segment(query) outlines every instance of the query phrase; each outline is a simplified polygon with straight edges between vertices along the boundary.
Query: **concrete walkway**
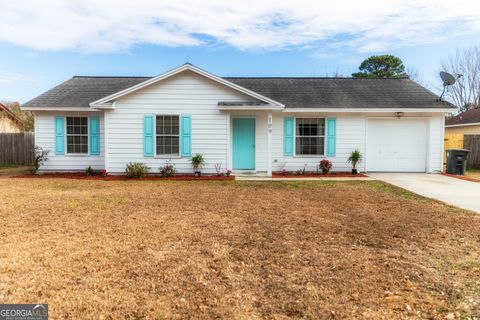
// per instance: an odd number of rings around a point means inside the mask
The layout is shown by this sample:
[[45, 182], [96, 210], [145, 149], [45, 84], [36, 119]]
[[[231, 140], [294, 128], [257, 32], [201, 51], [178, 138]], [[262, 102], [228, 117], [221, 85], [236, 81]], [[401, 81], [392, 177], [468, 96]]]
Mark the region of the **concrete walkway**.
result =
[[405, 189], [423, 196], [441, 201], [448, 204], [480, 213], [480, 183], [467, 181], [438, 174], [406, 173], [369, 173], [370, 177], [380, 180]]

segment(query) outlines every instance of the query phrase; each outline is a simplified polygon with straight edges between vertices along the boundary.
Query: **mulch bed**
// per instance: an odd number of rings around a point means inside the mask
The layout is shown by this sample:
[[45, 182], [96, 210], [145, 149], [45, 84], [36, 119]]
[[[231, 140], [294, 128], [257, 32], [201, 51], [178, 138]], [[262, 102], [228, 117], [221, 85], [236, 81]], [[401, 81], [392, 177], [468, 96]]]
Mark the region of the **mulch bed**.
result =
[[475, 182], [480, 182], [480, 179], [476, 178], [474, 178], [458, 175], [451, 174], [445, 173], [441, 173], [446, 176], [455, 178], [468, 181]]
[[334, 172], [326, 174], [318, 173], [308, 172], [302, 175], [303, 174], [297, 174], [292, 172], [288, 172], [284, 175], [283, 173], [279, 172], [274, 172], [272, 175], [273, 178], [318, 178], [339, 177], [360, 178], [367, 177], [367, 175], [360, 173], [356, 174], [352, 174], [349, 172]]
[[178, 175], [171, 177], [163, 177], [159, 175], [149, 175], [143, 178], [130, 178], [125, 175], [111, 175], [103, 176], [101, 175], [87, 176], [83, 173], [75, 172], [69, 173], [47, 173], [34, 175], [28, 174], [14, 176], [14, 178], [49, 178], [47, 179], [54, 178], [72, 179], [87, 180], [117, 181], [136, 180], [134, 181], [143, 180], [151, 181], [158, 180], [169, 180], [184, 181], [207, 180], [216, 180], [214, 181], [222, 180], [235, 180], [235, 177], [232, 175], [228, 177], [227, 176], [223, 176], [205, 175], [198, 177], [191, 175]]

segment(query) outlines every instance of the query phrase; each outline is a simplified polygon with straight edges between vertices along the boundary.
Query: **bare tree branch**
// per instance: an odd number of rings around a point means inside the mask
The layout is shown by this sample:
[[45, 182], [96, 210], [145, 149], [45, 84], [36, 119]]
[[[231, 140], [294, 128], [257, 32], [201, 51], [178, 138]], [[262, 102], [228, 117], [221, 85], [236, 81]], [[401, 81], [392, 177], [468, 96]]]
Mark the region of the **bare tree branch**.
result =
[[453, 103], [459, 107], [459, 111], [462, 112], [466, 111], [472, 108], [480, 107], [480, 47], [476, 46], [462, 50], [457, 50], [455, 54], [442, 63], [442, 68], [446, 71], [454, 75], [462, 75], [453, 86], [449, 87], [446, 95]]

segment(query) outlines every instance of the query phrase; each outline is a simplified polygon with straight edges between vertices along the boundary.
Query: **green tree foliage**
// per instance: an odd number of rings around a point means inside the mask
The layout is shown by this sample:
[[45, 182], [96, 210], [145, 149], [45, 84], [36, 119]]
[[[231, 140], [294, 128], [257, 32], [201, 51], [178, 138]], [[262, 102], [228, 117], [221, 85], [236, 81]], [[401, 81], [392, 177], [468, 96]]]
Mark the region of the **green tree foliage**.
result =
[[392, 78], [407, 77], [403, 63], [401, 59], [392, 55], [381, 55], [377, 56], [372, 56], [364, 60], [359, 67], [360, 72], [354, 73], [353, 72], [352, 77], [357, 78], [379, 78], [390, 77]]

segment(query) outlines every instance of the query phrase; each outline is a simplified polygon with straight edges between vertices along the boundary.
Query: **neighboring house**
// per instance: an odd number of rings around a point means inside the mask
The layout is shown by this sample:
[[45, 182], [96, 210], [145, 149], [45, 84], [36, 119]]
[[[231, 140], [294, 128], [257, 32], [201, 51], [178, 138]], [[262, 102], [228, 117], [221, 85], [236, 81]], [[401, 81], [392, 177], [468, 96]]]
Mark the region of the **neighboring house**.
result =
[[2, 104], [0, 102], [0, 133], [16, 133], [24, 131], [25, 125], [24, 121], [22, 120], [18, 117], [8, 108]]
[[467, 111], [445, 120], [445, 130], [446, 134], [480, 134], [480, 108], [473, 108]]
[[88, 166], [114, 173], [123, 173], [128, 162], [145, 162], [155, 173], [169, 158], [180, 173], [192, 173], [190, 158], [194, 153], [202, 153], [206, 161], [203, 172], [214, 173], [216, 163], [235, 172], [267, 172], [300, 169], [307, 163], [307, 170], [316, 170], [320, 159], [327, 158], [333, 161], [333, 171], [347, 171], [351, 168], [347, 161], [351, 150], [358, 149], [365, 155], [358, 168], [362, 171], [437, 172], [442, 171], [442, 157], [445, 114], [453, 111], [451, 104], [439, 102], [434, 94], [409, 79], [295, 78], [221, 78], [189, 64], [180, 67], [153, 78], [141, 77], [74, 77], [25, 104], [22, 108], [35, 113], [35, 141], [38, 146], [51, 150], [48, 161], [41, 167], [41, 171], [62, 171], [83, 170]]

